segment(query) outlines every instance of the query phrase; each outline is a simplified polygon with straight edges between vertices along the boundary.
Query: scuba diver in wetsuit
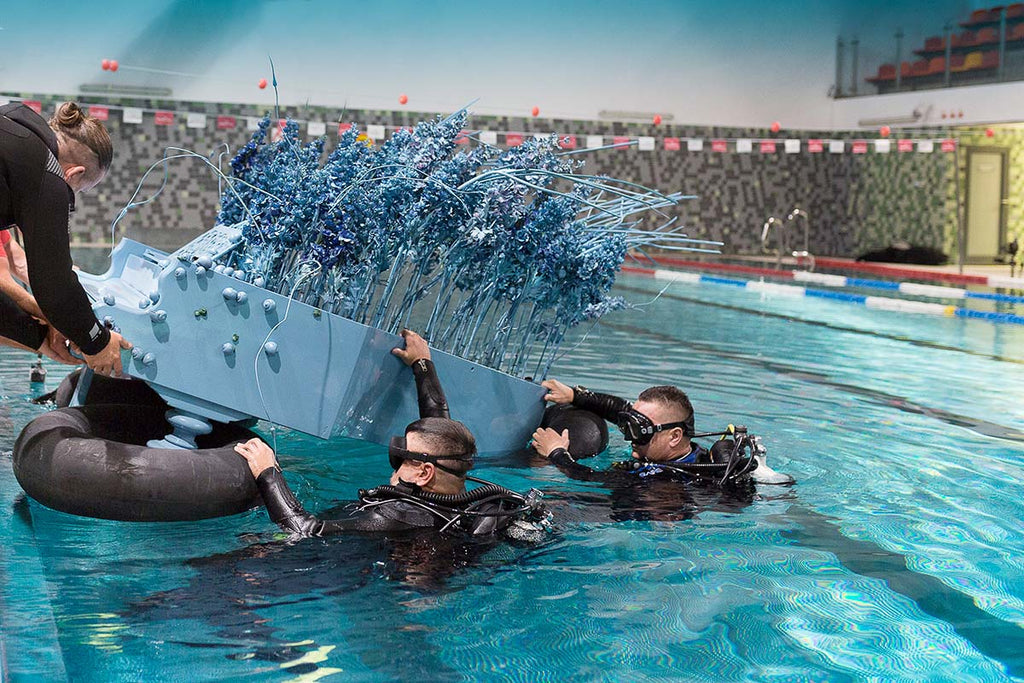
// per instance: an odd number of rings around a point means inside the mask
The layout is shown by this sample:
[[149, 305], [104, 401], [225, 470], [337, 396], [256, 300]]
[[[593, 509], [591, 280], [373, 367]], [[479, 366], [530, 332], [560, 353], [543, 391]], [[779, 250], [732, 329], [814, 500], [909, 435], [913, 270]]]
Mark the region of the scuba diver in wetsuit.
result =
[[569, 404], [591, 412], [618, 425], [624, 436], [632, 444], [632, 460], [616, 463], [608, 470], [598, 471], [579, 463], [572, 455], [568, 430], [559, 433], [549, 428], [539, 428], [533, 435], [532, 446], [542, 456], [547, 458], [573, 479], [628, 486], [653, 480], [690, 482], [694, 480], [715, 481], [722, 486], [750, 479], [748, 475], [758, 466], [758, 457], [765, 453], [759, 438], [747, 434], [744, 427], [731, 427], [726, 431], [702, 436], [732, 436], [719, 441], [709, 450], [690, 440], [695, 435], [693, 407], [686, 394], [674, 386], [657, 386], [646, 389], [633, 404], [614, 396], [593, 392], [582, 387], [572, 388], [556, 380], [546, 380], [542, 384], [549, 392], [544, 399], [559, 404]]
[[103, 375], [121, 371], [120, 349], [132, 348], [119, 334], [107, 329], [95, 319], [88, 297], [72, 270], [68, 231], [69, 212], [74, 210], [75, 192], [90, 190], [103, 179], [110, 165], [113, 153], [109, 136], [101, 123], [83, 112], [75, 103], [68, 102], [61, 105], [49, 123], [23, 104], [13, 103], [0, 107], [0, 231], [17, 224], [25, 243], [25, 252], [35, 300], [46, 320], [40, 321], [0, 289], [0, 338], [29, 349], [42, 351], [72, 365], [79, 362], [67, 352], [66, 339], [82, 352], [88, 366]]
[[[447, 402], [434, 368], [426, 341], [414, 332], [404, 329], [405, 348], [395, 348], [392, 352], [412, 368], [416, 380], [420, 418], [407, 426], [403, 437], [393, 437], [389, 447], [389, 461], [394, 470], [389, 483], [360, 493], [358, 501], [343, 518], [321, 520], [305, 511], [288, 487], [276, 461], [273, 450], [258, 438], [236, 445], [235, 449], [248, 463], [272, 520], [287, 531], [304, 536], [318, 536], [348, 531], [387, 532], [431, 528], [477, 536], [492, 535], [500, 532], [537, 531], [527, 524], [544, 516], [539, 494], [533, 490], [525, 497], [503, 488], [468, 476], [476, 453], [475, 438], [462, 423], [450, 419]], [[467, 478], [482, 485], [467, 492]]]

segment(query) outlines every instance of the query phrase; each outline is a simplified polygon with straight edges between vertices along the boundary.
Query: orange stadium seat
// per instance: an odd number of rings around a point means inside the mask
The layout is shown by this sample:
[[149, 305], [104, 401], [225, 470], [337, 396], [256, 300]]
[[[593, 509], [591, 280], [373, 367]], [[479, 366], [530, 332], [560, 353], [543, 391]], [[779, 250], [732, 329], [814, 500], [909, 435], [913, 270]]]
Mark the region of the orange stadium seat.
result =
[[1007, 40], [1020, 40], [1024, 39], [1024, 23], [1021, 23], [1014, 26], [1007, 36]]
[[921, 77], [929, 74], [929, 64], [928, 60], [921, 59], [912, 64], [910, 76], [913, 77]]
[[942, 74], [945, 73], [945, 57], [935, 57], [928, 61], [928, 75]]

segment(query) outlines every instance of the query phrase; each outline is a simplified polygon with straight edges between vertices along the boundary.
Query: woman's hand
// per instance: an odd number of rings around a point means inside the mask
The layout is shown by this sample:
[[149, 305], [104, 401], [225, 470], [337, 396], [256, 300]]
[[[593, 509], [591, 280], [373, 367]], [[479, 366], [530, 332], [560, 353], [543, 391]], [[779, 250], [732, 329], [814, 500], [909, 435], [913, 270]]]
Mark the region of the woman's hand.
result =
[[46, 339], [37, 351], [50, 358], [59, 362], [71, 365], [80, 365], [84, 361], [71, 354], [68, 348], [68, 341], [66, 337], [51, 325], [49, 326]]
[[89, 368], [101, 375], [120, 375], [122, 371], [122, 364], [120, 354], [121, 349], [132, 349], [132, 344], [126, 340], [118, 333], [110, 330], [110, 339], [106, 347], [95, 355], [83, 354]]
[[248, 462], [250, 471], [254, 478], [258, 478], [263, 471], [277, 466], [276, 458], [273, 450], [264, 442], [260, 439], [254, 438], [246, 442], [236, 444], [233, 449]]

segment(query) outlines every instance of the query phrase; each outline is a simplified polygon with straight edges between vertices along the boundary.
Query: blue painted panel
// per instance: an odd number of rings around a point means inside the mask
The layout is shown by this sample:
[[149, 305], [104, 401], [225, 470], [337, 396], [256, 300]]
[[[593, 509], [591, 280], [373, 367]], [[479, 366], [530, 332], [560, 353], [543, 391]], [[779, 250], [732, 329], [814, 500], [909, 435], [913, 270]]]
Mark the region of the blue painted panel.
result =
[[[402, 343], [400, 337], [316, 309], [234, 278], [125, 240], [115, 249], [110, 270], [101, 277], [80, 273], [100, 321], [109, 316], [136, 349], [123, 355], [126, 373], [147, 380], [171, 405], [221, 422], [256, 417], [324, 438], [335, 432], [383, 444], [419, 416], [412, 373], [390, 350]], [[452, 416], [466, 423], [477, 438], [481, 453], [512, 451], [523, 447], [543, 414], [543, 387], [441, 352], [433, 352], [434, 360], [449, 400]]]

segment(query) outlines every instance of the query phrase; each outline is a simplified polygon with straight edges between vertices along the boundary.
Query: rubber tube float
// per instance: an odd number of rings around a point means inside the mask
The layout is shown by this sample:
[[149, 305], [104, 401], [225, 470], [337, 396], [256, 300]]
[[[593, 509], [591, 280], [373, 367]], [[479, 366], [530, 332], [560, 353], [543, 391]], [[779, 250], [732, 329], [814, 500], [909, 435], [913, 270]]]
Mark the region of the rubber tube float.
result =
[[17, 439], [13, 451], [13, 471], [20, 485], [33, 499], [50, 508], [75, 515], [125, 521], [188, 521], [237, 514], [262, 503], [256, 485], [244, 459], [234, 452], [233, 445], [257, 435], [238, 425], [215, 424], [212, 433], [197, 438], [198, 449], [168, 449], [147, 447], [145, 442], [163, 437], [170, 430], [162, 407], [104, 404], [58, 409], [41, 415], [27, 425]]

